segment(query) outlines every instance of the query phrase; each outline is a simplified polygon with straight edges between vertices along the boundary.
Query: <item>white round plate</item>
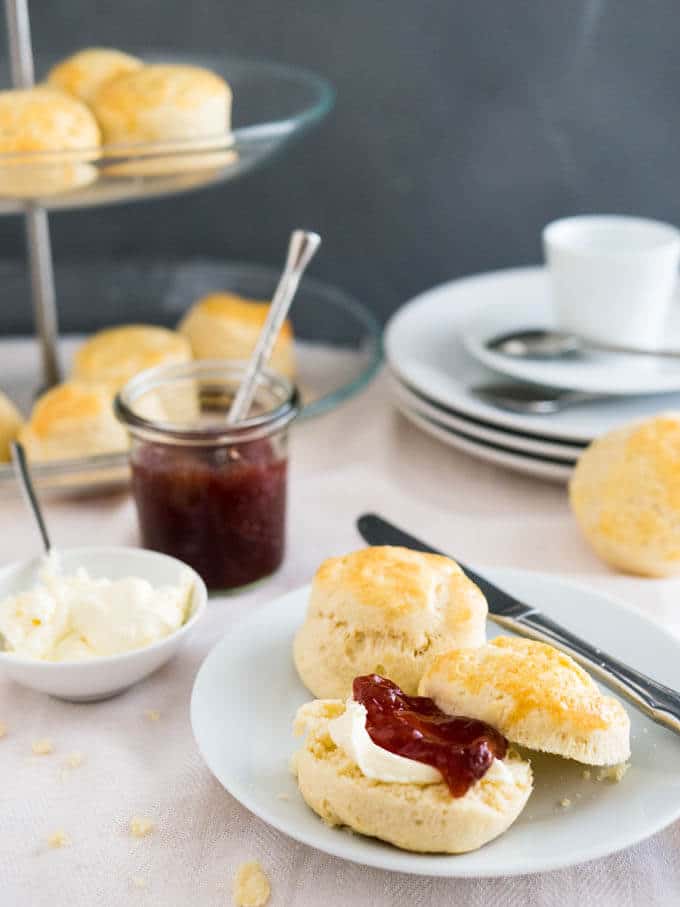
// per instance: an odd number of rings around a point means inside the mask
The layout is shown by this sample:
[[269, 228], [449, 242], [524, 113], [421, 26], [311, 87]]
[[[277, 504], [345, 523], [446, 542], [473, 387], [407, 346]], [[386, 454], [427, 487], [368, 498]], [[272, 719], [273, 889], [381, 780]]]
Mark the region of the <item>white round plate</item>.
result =
[[508, 447], [482, 442], [453, 429], [432, 418], [427, 417], [399, 400], [395, 400], [395, 404], [400, 413], [416, 427], [445, 444], [466, 453], [475, 458], [498, 465], [520, 473], [558, 482], [566, 483], [570, 478], [574, 463], [566, 463], [558, 460], [517, 452]]
[[456, 280], [427, 291], [401, 308], [388, 323], [384, 338], [386, 354], [390, 366], [400, 379], [416, 391], [462, 415], [477, 419], [490, 427], [501, 427], [547, 440], [570, 441], [585, 444], [604, 431], [667, 409], [680, 408], [680, 395], [605, 398], [565, 409], [559, 413], [547, 415], [526, 415], [504, 411], [476, 398], [469, 390], [473, 385], [498, 380], [498, 374], [471, 356], [465, 349], [461, 336], [462, 331], [473, 315], [494, 303], [511, 312], [528, 300], [546, 300], [548, 291], [547, 274], [542, 266], [503, 270]]
[[[492, 369], [522, 381], [597, 394], [622, 395], [658, 394], [680, 391], [680, 360], [632, 355], [591, 354], [550, 360], [513, 358], [488, 349], [487, 343], [501, 334], [528, 327], [550, 328], [555, 326], [551, 300], [545, 287], [534, 294], [528, 293], [524, 301], [516, 300], [511, 307], [503, 300], [489, 300], [485, 306], [480, 306], [464, 325], [461, 334], [466, 349], [474, 357]], [[678, 317], [680, 310], [676, 300], [669, 323], [663, 333], [666, 345], [671, 348], [678, 345]]]
[[[212, 773], [237, 800], [267, 823], [295, 839], [330, 854], [373, 867], [428, 876], [471, 877], [505, 876], [554, 870], [607, 855], [647, 838], [680, 817], [680, 739], [629, 708], [632, 724], [632, 765], [620, 783], [601, 781], [583, 779], [583, 765], [554, 757], [532, 756], [536, 786], [523, 813], [506, 833], [476, 852], [454, 856], [426, 855], [404, 852], [381, 842], [328, 827], [304, 803], [289, 770], [289, 757], [300, 745], [290, 731], [297, 707], [312, 698], [296, 676], [291, 653], [293, 635], [305, 617], [309, 588], [294, 591], [248, 616], [211, 651], [197, 675], [191, 701], [192, 728], [199, 748]], [[514, 570], [486, 569], [488, 578], [615, 656], [671, 686], [680, 688], [680, 643], [638, 613], [606, 597], [546, 575]], [[568, 809], [558, 805], [566, 797], [572, 802]], [[496, 635], [494, 625], [489, 625], [490, 636]]]
[[419, 415], [437, 421], [440, 425], [462, 434], [470, 439], [493, 445], [499, 445], [511, 451], [532, 456], [558, 458], [574, 463], [584, 448], [579, 445], [545, 441], [501, 428], [488, 428], [453, 411], [431, 402], [424, 397], [412, 391], [395, 376], [391, 374], [390, 387], [395, 399]]

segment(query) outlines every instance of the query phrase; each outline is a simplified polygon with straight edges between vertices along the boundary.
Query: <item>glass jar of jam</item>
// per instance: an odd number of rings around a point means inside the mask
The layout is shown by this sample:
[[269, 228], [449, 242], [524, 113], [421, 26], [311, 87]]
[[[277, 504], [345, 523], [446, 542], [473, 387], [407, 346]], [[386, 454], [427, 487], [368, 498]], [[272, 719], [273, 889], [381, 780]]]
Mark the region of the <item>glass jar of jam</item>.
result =
[[288, 380], [268, 370], [261, 375], [249, 417], [231, 426], [226, 421], [229, 406], [244, 374], [245, 363], [218, 360], [163, 366], [145, 371], [129, 382], [116, 398], [116, 413], [130, 431], [132, 487], [143, 546], [174, 556], [194, 567], [211, 590], [227, 590], [244, 586], [275, 572], [284, 556], [287, 478], [287, 431], [298, 410], [298, 393]]

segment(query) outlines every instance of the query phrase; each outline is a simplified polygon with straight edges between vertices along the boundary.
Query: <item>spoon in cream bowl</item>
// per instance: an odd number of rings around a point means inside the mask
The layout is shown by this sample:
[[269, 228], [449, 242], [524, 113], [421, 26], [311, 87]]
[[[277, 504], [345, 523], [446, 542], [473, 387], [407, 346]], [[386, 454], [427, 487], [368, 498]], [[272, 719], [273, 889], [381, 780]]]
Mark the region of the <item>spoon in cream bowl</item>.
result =
[[[0, 568], [0, 632], [3, 638], [0, 668], [11, 679], [27, 687], [70, 701], [86, 702], [107, 698], [123, 691], [164, 665], [178, 650], [206, 612], [208, 591], [198, 574], [181, 561], [158, 552], [120, 546], [72, 548], [56, 552], [49, 545], [44, 519], [40, 514], [41, 532], [47, 553]], [[32, 497], [31, 512], [41, 514], [24, 456], [23, 471]], [[21, 450], [15, 453], [15, 464], [21, 460]]]

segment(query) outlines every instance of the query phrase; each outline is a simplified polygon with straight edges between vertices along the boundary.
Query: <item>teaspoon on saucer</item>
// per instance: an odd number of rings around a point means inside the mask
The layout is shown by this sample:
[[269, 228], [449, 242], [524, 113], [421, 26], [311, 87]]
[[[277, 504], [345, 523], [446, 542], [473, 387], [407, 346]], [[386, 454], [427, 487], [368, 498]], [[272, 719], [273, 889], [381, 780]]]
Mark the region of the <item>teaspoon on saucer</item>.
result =
[[482, 384], [470, 387], [470, 392], [479, 399], [499, 408], [522, 414], [545, 415], [556, 413], [572, 405], [603, 399], [605, 395], [601, 395], [569, 390], [564, 390], [538, 385], [522, 384], [508, 381], [504, 382]]
[[580, 355], [590, 352], [599, 352], [638, 355], [648, 357], [680, 358], [680, 350], [662, 349], [647, 349], [610, 344], [598, 341], [591, 341], [574, 334], [557, 330], [527, 328], [504, 333], [489, 339], [485, 345], [491, 351], [517, 359], [527, 358], [542, 359], [549, 359]]

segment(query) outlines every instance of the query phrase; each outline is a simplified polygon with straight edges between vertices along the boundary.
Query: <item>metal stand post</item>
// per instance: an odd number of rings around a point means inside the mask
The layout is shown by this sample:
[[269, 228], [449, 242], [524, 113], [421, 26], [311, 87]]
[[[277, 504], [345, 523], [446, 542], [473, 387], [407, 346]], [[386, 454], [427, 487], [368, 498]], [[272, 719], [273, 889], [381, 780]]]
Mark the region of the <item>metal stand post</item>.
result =
[[[40, 345], [44, 387], [50, 387], [62, 380], [58, 351], [58, 324], [53, 267], [47, 211], [31, 202], [25, 206], [25, 226], [34, 319]], [[26, 88], [34, 85], [34, 68], [27, 0], [5, 0], [5, 5], [12, 79], [15, 88]]]

